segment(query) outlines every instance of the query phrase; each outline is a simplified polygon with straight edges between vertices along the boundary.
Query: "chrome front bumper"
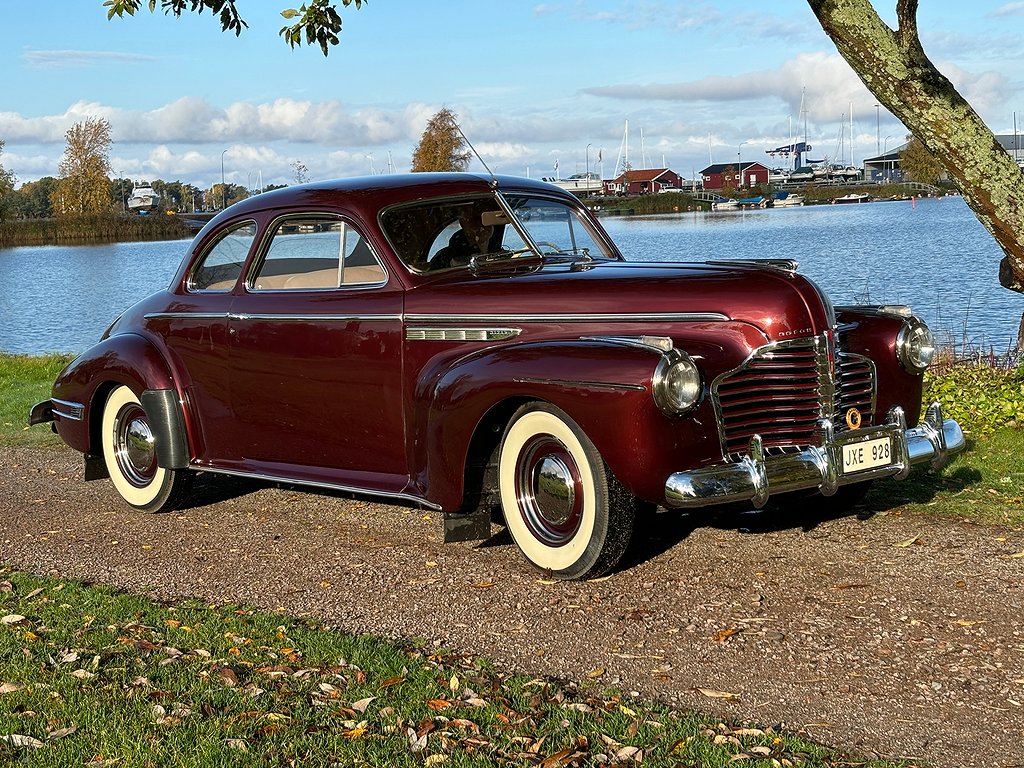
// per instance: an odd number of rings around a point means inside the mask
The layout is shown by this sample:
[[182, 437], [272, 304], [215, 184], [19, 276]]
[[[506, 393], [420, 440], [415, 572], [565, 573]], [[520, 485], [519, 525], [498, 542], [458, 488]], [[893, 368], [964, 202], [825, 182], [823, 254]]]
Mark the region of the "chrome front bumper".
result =
[[[927, 410], [925, 417], [916, 427], [908, 429], [903, 408], [893, 407], [883, 425], [835, 434], [830, 420], [820, 421], [821, 445], [809, 447], [797, 453], [767, 456], [759, 434], [751, 439], [748, 454], [737, 462], [671, 474], [665, 485], [666, 505], [677, 508], [694, 508], [715, 504], [750, 501], [755, 507], [762, 507], [772, 495], [815, 488], [824, 496], [833, 495], [840, 486], [883, 477], [905, 478], [914, 464], [930, 461], [934, 469], [943, 466], [950, 456], [963, 449], [966, 440], [956, 420], [943, 418], [940, 404], [934, 403]], [[891, 443], [891, 461], [883, 466], [847, 473], [843, 473], [843, 447], [876, 439], [889, 436]]]

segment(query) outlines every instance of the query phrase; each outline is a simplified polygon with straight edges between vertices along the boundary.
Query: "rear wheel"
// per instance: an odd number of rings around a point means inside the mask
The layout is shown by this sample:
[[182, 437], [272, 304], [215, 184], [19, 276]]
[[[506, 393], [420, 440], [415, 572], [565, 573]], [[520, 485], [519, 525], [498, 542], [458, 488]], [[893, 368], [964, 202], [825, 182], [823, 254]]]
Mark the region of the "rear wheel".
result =
[[159, 467], [157, 463], [156, 440], [145, 411], [136, 395], [128, 387], [118, 386], [108, 397], [102, 413], [102, 446], [105, 464], [115, 488], [128, 504], [143, 511], [156, 512], [168, 511], [179, 505], [191, 486], [192, 472]]
[[618, 483], [608, 470], [595, 446], [569, 416], [554, 406], [544, 403], [531, 403], [517, 410], [505, 432], [499, 455], [499, 488], [506, 525], [515, 543], [533, 565], [556, 578], [571, 579], [600, 576], [614, 567], [627, 549], [634, 528], [635, 500]]

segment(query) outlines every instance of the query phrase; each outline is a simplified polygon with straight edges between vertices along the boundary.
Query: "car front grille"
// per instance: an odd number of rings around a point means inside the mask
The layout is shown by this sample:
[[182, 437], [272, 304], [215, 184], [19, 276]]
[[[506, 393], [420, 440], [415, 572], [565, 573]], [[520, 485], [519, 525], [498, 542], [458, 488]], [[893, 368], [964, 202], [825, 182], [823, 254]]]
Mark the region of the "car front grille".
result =
[[798, 450], [821, 442], [819, 423], [824, 418], [832, 422], [836, 432], [847, 431], [847, 412], [852, 408], [859, 410], [862, 428], [874, 424], [875, 376], [873, 363], [867, 358], [844, 351], [840, 333], [838, 349], [830, 334], [769, 345], [755, 351], [742, 366], [719, 377], [712, 385], [712, 393], [718, 410], [721, 435], [725, 453], [733, 459], [747, 452], [751, 436], [759, 434], [768, 452], [777, 453]]

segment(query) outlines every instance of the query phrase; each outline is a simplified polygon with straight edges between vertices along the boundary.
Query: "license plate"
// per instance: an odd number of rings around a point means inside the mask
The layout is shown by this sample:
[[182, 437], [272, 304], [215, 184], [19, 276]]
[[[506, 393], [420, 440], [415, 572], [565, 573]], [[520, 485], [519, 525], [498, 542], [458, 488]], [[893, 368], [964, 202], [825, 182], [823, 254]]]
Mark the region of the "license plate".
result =
[[892, 456], [891, 441], [889, 436], [857, 443], [843, 445], [843, 474], [849, 474], [881, 466], [892, 464]]

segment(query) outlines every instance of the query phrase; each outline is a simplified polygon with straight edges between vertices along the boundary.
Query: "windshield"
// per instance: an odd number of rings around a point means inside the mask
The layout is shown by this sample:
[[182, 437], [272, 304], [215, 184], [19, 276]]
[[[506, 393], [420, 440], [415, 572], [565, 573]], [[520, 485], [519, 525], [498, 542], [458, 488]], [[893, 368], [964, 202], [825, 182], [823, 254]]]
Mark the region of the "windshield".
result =
[[508, 196], [506, 199], [519, 222], [544, 255], [563, 254], [594, 258], [615, 258], [603, 244], [603, 239], [592, 230], [590, 222], [582, 216], [579, 211], [559, 201], [525, 196]]
[[524, 195], [499, 196], [487, 194], [420, 202], [388, 209], [381, 214], [381, 225], [396, 253], [407, 266], [418, 272], [430, 272], [467, 266], [475, 260], [492, 263], [534, 254], [546, 257], [563, 257], [572, 259], [619, 258], [582, 211], [557, 200]]

